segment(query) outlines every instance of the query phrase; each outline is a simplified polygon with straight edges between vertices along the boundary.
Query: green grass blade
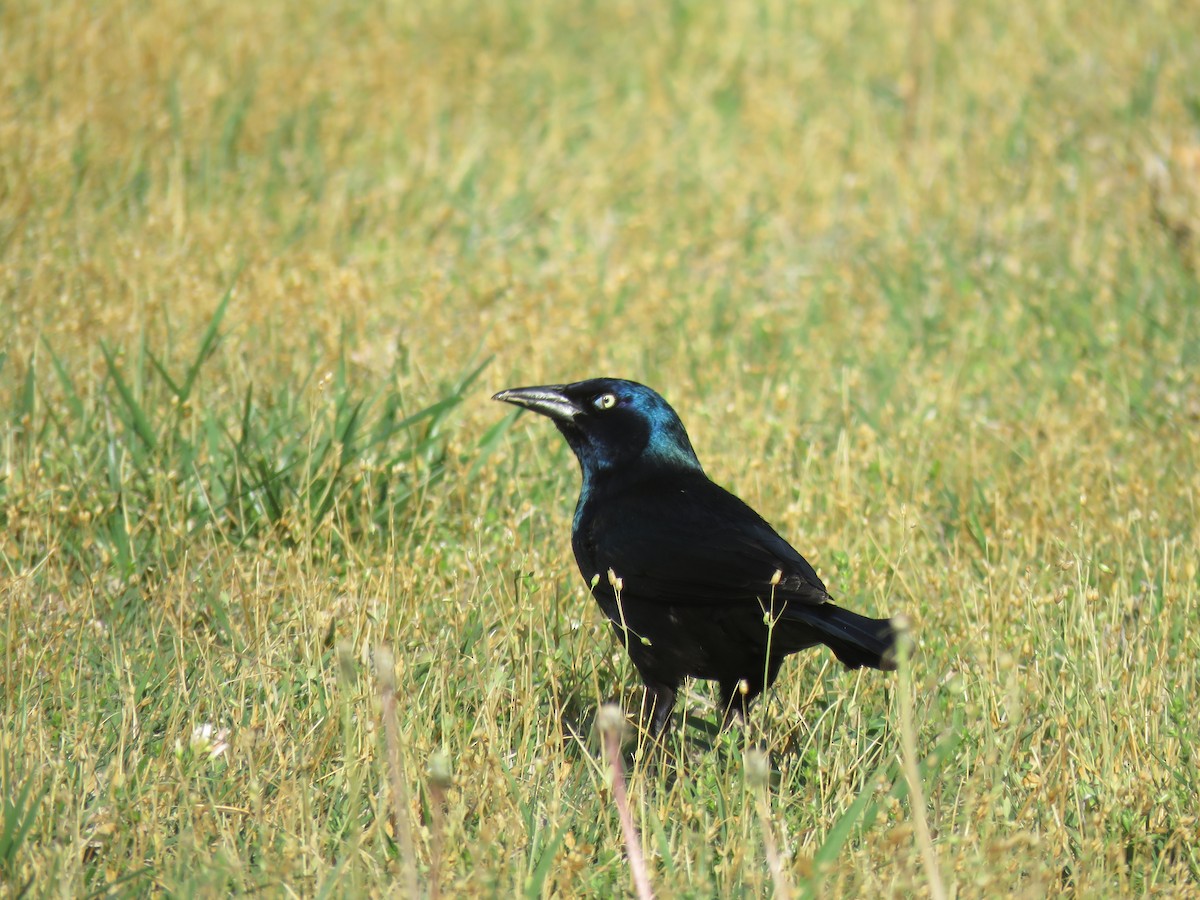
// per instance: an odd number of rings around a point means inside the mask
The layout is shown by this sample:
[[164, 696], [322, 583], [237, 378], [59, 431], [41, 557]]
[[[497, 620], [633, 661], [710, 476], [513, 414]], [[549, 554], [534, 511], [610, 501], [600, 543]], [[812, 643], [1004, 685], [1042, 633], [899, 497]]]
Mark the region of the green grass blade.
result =
[[185, 376], [179, 395], [181, 402], [189, 399], [202, 366], [215, 351], [220, 339], [220, 327], [229, 305], [232, 295], [245, 264], [243, 263], [236, 270], [207, 325], [195, 357]]
[[83, 403], [76, 388], [74, 380], [58, 356], [50, 345], [48, 341], [43, 340], [43, 345], [50, 357], [51, 362], [71, 412], [77, 422], [82, 422], [86, 416]]
[[559, 848], [569, 827], [565, 822], [554, 833], [550, 839], [542, 847], [536, 861], [525, 883], [524, 890], [525, 897], [533, 900], [542, 897], [546, 881], [553, 869]]
[[154, 353], [147, 349], [146, 354], [152, 366], [166, 384], [176, 398], [182, 402], [185, 399], [182, 387], [176, 383], [167, 370], [165, 366]]
[[35, 780], [30, 776], [15, 784], [12, 760], [6, 757], [0, 769], [0, 807], [2, 811], [0, 818], [0, 871], [11, 872], [17, 855], [34, 824], [43, 799], [49, 790], [50, 784], [45, 782], [35, 795]]
[[146, 447], [152, 451], [157, 447], [157, 440], [154, 430], [145, 412], [126, 383], [113, 355], [106, 343], [101, 342], [100, 347], [105, 359], [109, 375], [129, 416], [129, 421], [134, 431]]

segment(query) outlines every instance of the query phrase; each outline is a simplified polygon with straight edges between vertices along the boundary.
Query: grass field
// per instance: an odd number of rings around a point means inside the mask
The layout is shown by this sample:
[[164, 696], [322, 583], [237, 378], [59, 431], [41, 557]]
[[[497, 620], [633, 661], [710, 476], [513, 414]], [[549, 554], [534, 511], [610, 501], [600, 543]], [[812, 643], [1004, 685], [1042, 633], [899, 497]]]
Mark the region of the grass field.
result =
[[[1200, 463], [1200, 6], [1193, 3], [973, 2], [463, 2], [16, 0], [0, 7], [0, 894], [32, 896], [166, 895], [377, 896], [411, 885], [445, 896], [615, 896], [633, 885], [593, 716], [606, 699], [637, 709], [639, 684], [578, 577], [568, 544], [577, 466], [550, 425], [487, 400], [497, 389], [611, 373], [654, 385], [678, 408], [709, 473], [764, 513], [813, 563], [846, 606], [912, 621], [912, 666], [899, 676], [843, 671], [824, 650], [793, 658], [745, 731], [719, 736], [711, 686], [690, 687], [660, 766], [634, 755], [627, 789], [652, 883], [661, 897], [757, 897], [777, 891], [763, 840], [778, 845], [783, 887], [801, 896], [1200, 896]], [[769, 754], [766, 787], [746, 758], [757, 747]], [[394, 677], [398, 702], [391, 720], [381, 698]], [[903, 716], [912, 717], [913, 752], [903, 752]]]

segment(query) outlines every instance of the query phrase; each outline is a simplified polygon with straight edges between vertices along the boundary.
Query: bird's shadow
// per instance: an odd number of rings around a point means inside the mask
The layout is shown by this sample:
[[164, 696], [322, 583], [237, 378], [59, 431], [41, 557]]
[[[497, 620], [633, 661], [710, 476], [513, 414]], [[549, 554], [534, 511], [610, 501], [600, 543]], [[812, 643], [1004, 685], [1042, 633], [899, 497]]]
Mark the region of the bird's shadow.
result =
[[[588, 702], [584, 691], [563, 694], [558, 711], [561, 747], [565, 755], [578, 760], [603, 758], [596, 722], [598, 711], [609, 702], [618, 705], [625, 711], [625, 728], [620, 749], [625, 778], [650, 776], [649, 781], [658, 783], [662, 789], [671, 790], [680, 778], [694, 777], [698, 765], [715, 756], [721, 769], [745, 767], [747, 750], [758, 750], [768, 754], [770, 761], [769, 784], [772, 790], [781, 786], [784, 769], [794, 787], [802, 787], [820, 778], [812, 748], [812, 732], [802, 713], [787, 731], [767, 737], [757, 716], [752, 716], [753, 726], [740, 723], [722, 730], [720, 711], [697, 696], [682, 710], [675, 713], [671, 724], [656, 742], [639, 723], [640, 696], [635, 692], [600, 703]], [[884, 743], [880, 741], [871, 756], [873, 761], [884, 752]]]
[[[747, 749], [768, 749], [760, 740], [747, 739], [743, 725], [735, 725], [728, 729], [720, 728], [720, 711], [699, 709], [676, 712], [671, 724], [656, 741], [639, 722], [640, 703], [621, 702], [622, 698], [616, 697], [599, 704], [586, 702], [580, 694], [563, 696], [558, 713], [561, 746], [564, 754], [581, 760], [586, 757], [597, 758], [601, 744], [596, 722], [600, 708], [609, 703], [620, 705], [625, 712], [625, 726], [621, 746], [622, 765], [627, 778], [635, 773], [662, 777], [662, 787], [670, 790], [678, 778], [689, 772], [695, 773], [695, 764], [714, 754], [723, 767], [743, 767]], [[771, 783], [779, 780], [778, 762], [785, 757], [802, 758], [804, 741], [793, 729], [782, 743], [769, 748], [773, 759]]]

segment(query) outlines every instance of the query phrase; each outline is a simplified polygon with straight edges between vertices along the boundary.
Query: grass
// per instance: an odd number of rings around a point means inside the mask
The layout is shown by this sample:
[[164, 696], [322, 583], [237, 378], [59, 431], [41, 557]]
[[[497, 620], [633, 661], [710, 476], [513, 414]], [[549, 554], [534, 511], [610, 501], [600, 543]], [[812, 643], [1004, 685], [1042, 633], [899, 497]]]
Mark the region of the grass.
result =
[[[657, 386], [680, 411], [706, 466], [789, 535], [850, 607], [908, 616], [915, 641], [905, 677], [845, 673], [822, 651], [793, 658], [744, 733], [718, 736], [710, 686], [692, 686], [669, 739], [669, 765], [631, 758], [627, 797], [650, 883], [660, 896], [895, 895], [1194, 895], [1200, 891], [1198, 744], [1200, 497], [1200, 155], [1200, 17], [1190, 4], [991, 3], [487, 3], [17, 3], [0, 6], [0, 730], [0, 882], [9, 895], [380, 895], [409, 882], [448, 896], [609, 896], [634, 889], [611, 779], [593, 722], [603, 701], [637, 708], [637, 683], [575, 573], [567, 541], [577, 473], [553, 429], [487, 402], [497, 388], [608, 373]], [[395, 717], [382, 718], [381, 689], [395, 681]]]

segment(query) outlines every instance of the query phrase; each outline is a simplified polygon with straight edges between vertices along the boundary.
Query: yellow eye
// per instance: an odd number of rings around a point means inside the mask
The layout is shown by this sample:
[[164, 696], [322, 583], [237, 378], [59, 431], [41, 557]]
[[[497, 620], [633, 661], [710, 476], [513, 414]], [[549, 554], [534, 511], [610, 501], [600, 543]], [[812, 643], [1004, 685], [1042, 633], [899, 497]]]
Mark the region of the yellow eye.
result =
[[615, 395], [611, 393], [606, 393], [596, 397], [594, 401], [594, 406], [600, 410], [607, 410], [613, 408], [617, 403], [617, 399]]

